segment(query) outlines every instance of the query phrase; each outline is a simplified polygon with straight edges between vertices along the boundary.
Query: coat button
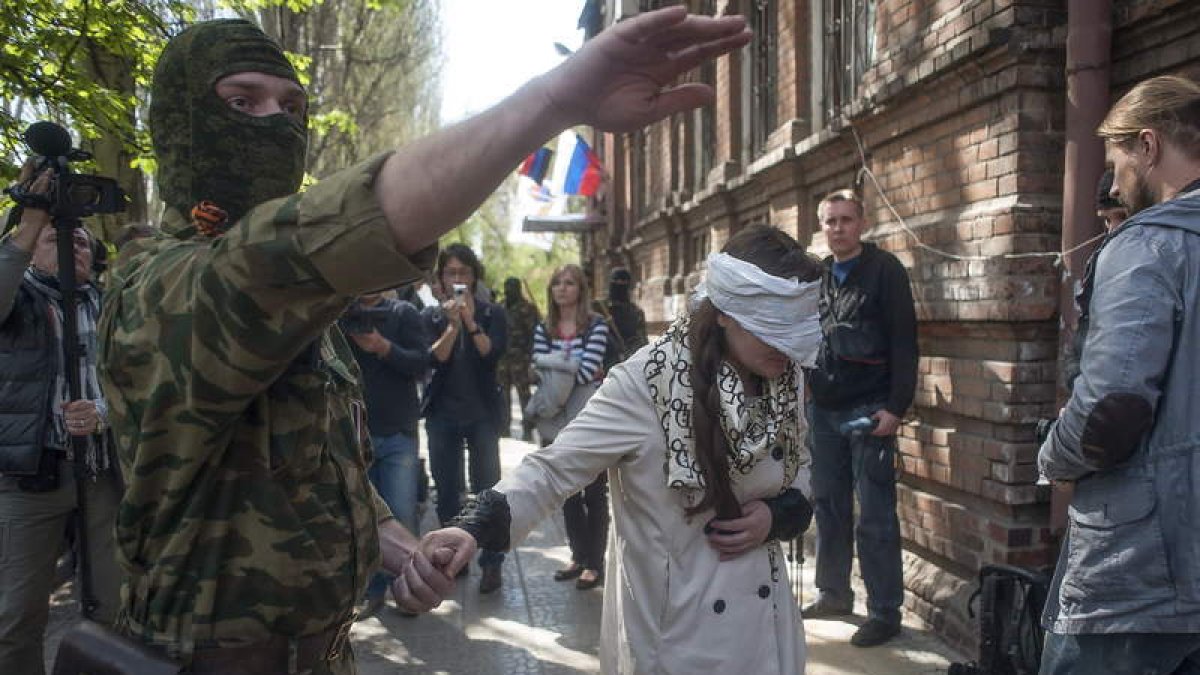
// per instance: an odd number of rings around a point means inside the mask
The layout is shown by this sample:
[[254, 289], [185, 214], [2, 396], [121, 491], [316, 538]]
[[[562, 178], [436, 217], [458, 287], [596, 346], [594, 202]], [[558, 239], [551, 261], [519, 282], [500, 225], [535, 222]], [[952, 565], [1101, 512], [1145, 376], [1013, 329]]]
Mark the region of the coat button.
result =
[[720, 614], [724, 612], [726, 605], [724, 600], [719, 599], [714, 602], [713, 607], [713, 611], [718, 614]]
[[782, 460], [784, 456], [784, 451], [781, 445], [775, 445], [771, 451], [771, 455], [776, 461]]
[[760, 598], [767, 598], [770, 594], [770, 589], [768, 585], [761, 585], [758, 590], [758, 594]]

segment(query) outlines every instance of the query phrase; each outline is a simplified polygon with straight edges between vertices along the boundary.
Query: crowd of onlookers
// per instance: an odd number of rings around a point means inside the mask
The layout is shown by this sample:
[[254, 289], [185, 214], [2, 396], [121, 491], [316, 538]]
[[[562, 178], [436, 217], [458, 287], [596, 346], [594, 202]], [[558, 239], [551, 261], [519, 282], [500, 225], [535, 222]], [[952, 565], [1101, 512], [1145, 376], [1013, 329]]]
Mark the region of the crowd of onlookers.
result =
[[[148, 113], [164, 210], [158, 230], [127, 244], [101, 284], [97, 242], [82, 228], [62, 243], [42, 200], [17, 209], [0, 247], [0, 672], [40, 673], [48, 596], [59, 577], [58, 556], [73, 540], [82, 609], [101, 648], [70, 673], [97, 672], [99, 659], [143, 659], [198, 675], [274, 672], [353, 673], [348, 634], [357, 616], [379, 610], [389, 588], [401, 612], [427, 612], [447, 597], [478, 551], [480, 593], [499, 589], [505, 552], [561, 506], [573, 558], [554, 578], [605, 591], [600, 663], [609, 672], [803, 672], [807, 651], [801, 620], [851, 613], [850, 569], [857, 548], [869, 615], [850, 640], [864, 648], [899, 634], [903, 587], [896, 505], [896, 433], [913, 399], [918, 356], [916, 320], [907, 272], [894, 256], [862, 238], [869, 224], [861, 196], [844, 190], [823, 197], [816, 214], [831, 255], [819, 261], [783, 229], [757, 223], [740, 228], [711, 256], [689, 307], [650, 343], [625, 270], [613, 270], [606, 299], [593, 299], [584, 270], [571, 264], [553, 271], [542, 320], [517, 279], [507, 279], [499, 302], [483, 287], [484, 267], [469, 246], [435, 244], [489, 194], [508, 170], [542, 140], [574, 124], [624, 132], [712, 101], [712, 88], [695, 82], [663, 87], [691, 68], [749, 43], [741, 17], [702, 17], [674, 5], [619, 22], [493, 109], [400, 150], [375, 156], [301, 191], [307, 142], [307, 96], [287, 55], [258, 27], [237, 18], [197, 23], [168, 41], [155, 70]], [[1041, 447], [1037, 462], [1045, 478], [1073, 486], [1069, 528], [1046, 606], [1043, 673], [1181, 673], [1200, 664], [1200, 556], [1193, 525], [1200, 516], [1197, 360], [1191, 347], [1200, 341], [1200, 84], [1166, 75], [1141, 82], [1115, 104], [1099, 129], [1113, 174], [1108, 192], [1129, 218], [1118, 224], [1110, 202], [1097, 204], [1111, 227], [1090, 263], [1078, 297], [1083, 315], [1072, 393]], [[816, 600], [796, 608], [779, 544], [802, 534], [816, 516]], [[439, 527], [421, 537], [418, 428], [423, 417]], [[501, 477], [498, 440], [510, 433], [542, 445]], [[45, 198], [50, 173], [28, 167], [21, 178], [27, 193]], [[420, 282], [428, 283], [434, 301], [415, 306]], [[511, 420], [513, 388], [523, 414]], [[454, 183], [455, 199], [434, 187]]]
[[[613, 270], [607, 298], [594, 300], [581, 267], [569, 264], [553, 272], [548, 290], [546, 320], [518, 278], [505, 278], [502, 297], [497, 299], [484, 283], [484, 266], [475, 252], [464, 244], [450, 244], [440, 252], [430, 284], [419, 293], [412, 286], [397, 292], [362, 295], [340, 321], [362, 371], [367, 418], [374, 454], [369, 477], [394, 514], [412, 533], [420, 532], [418, 505], [428, 501], [435, 503], [437, 520], [445, 526], [461, 511], [463, 496], [490, 489], [500, 478], [499, 438], [512, 435], [546, 446], [583, 406], [612, 366], [646, 343], [644, 314], [629, 298], [631, 275], [623, 268]], [[605, 480], [602, 474], [580, 494], [570, 497], [562, 509], [574, 561], [554, 578], [574, 581], [581, 590], [601, 584], [607, 531], [608, 508]], [[479, 557], [481, 593], [490, 593], [500, 587], [504, 553], [484, 550]], [[359, 617], [372, 615], [383, 605], [388, 578], [381, 574], [372, 582]], [[428, 447], [428, 471], [418, 455], [418, 422], [423, 418]], [[514, 428], [512, 391], [516, 390], [521, 412]], [[422, 500], [431, 476], [435, 499]]]

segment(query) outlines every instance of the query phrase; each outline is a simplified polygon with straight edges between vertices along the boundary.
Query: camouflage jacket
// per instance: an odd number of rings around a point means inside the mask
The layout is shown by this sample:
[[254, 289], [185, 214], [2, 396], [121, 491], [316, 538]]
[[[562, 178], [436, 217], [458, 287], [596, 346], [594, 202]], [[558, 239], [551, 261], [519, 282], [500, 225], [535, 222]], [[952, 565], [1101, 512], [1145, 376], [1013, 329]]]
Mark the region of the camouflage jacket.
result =
[[522, 384], [531, 378], [531, 356], [535, 328], [540, 319], [537, 307], [531, 302], [523, 299], [513, 305], [504, 305], [508, 316], [508, 338], [506, 350], [502, 356], [498, 368], [498, 376], [502, 385]]
[[272, 635], [298, 636], [322, 631], [346, 619], [379, 561], [377, 522], [391, 515], [366, 478], [369, 453], [357, 367], [345, 339], [333, 324], [355, 295], [418, 280], [434, 259], [435, 246], [409, 258], [399, 253], [370, 187], [385, 155], [324, 180], [305, 192], [256, 206], [220, 239], [187, 238], [188, 228], [176, 218], [164, 222], [164, 230], [183, 227], [179, 236], [160, 236], [131, 243], [115, 266], [100, 325], [102, 370], [122, 467], [129, 483], [116, 522], [118, 554], [129, 576], [123, 596], [123, 625], [133, 636], [186, 656], [195, 647], [236, 646], [259, 642]]

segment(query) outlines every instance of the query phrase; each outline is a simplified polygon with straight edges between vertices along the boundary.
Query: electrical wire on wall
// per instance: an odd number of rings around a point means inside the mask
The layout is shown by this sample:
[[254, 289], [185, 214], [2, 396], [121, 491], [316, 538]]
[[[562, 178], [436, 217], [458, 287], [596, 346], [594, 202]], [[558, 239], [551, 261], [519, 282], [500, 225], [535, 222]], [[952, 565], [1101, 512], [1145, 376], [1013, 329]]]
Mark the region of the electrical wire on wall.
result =
[[874, 173], [868, 165], [865, 148], [861, 137], [851, 123], [848, 128], [854, 140], [861, 164], [859, 174], [869, 178], [877, 193], [902, 230], [911, 237], [918, 248], [949, 259], [964, 261], [983, 261], [999, 259], [1054, 258], [1054, 266], [1061, 266], [1063, 258], [1102, 239], [1106, 233], [1099, 234], [1065, 251], [1059, 252], [1035, 252], [1000, 254], [988, 256], [982, 255], [960, 255], [932, 247], [922, 242], [916, 232], [910, 228], [889, 199]]

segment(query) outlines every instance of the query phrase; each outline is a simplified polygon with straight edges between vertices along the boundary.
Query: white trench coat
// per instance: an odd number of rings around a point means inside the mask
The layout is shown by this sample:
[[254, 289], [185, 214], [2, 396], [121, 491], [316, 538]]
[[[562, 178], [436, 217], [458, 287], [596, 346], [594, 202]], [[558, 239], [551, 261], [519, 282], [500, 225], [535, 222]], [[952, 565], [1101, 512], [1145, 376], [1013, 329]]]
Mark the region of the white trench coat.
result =
[[[643, 372], [648, 346], [612, 371], [585, 409], [561, 432], [553, 444], [526, 456], [518, 467], [494, 487], [506, 495], [512, 514], [511, 538], [514, 546], [568, 497], [586, 486], [602, 471], [608, 471], [612, 513], [606, 569], [600, 657], [603, 673], [630, 675], [719, 675], [724, 674], [787, 675], [803, 673], [806, 659], [803, 628], [787, 577], [784, 556], [774, 541], [723, 563], [707, 542], [702, 528], [713, 516], [712, 511], [685, 519], [683, 497], [666, 485], [666, 443]], [[784, 486], [783, 460], [767, 456], [733, 484], [740, 502], [777, 495]], [[793, 485], [809, 495], [807, 453]]]

